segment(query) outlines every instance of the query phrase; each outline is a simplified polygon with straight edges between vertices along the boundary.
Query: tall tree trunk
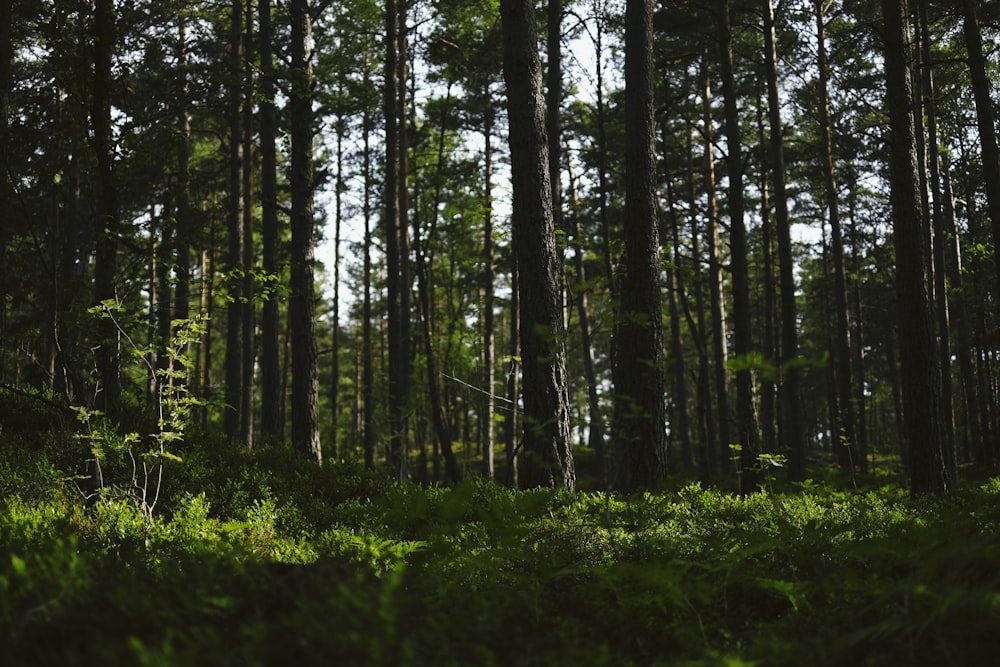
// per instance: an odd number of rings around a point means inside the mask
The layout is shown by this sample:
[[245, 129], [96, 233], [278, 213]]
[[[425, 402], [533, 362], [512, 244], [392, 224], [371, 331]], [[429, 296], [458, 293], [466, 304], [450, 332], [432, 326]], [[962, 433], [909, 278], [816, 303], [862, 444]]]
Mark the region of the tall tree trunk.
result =
[[[175, 235], [175, 253], [174, 262], [176, 285], [174, 292], [173, 319], [181, 321], [188, 320], [190, 316], [191, 282], [191, 252], [192, 210], [190, 194], [191, 123], [189, 109], [185, 106], [178, 115], [177, 156], [177, 179], [175, 199], [176, 220]], [[187, 19], [182, 16], [179, 20], [179, 37], [177, 51], [177, 58], [182, 70], [183, 81], [182, 88], [186, 99], [188, 87], [186, 70], [190, 59], [187, 44]]]
[[815, 7], [818, 51], [819, 89], [819, 118], [821, 139], [825, 194], [831, 233], [831, 246], [834, 276], [835, 341], [835, 373], [837, 388], [838, 423], [841, 431], [836, 435], [834, 442], [841, 468], [853, 472], [857, 466], [865, 467], [865, 453], [857, 450], [856, 424], [857, 420], [853, 396], [851, 352], [844, 245], [840, 213], [839, 195], [834, 162], [829, 93], [829, 69], [826, 47], [824, 0], [817, 0]]
[[[120, 225], [117, 194], [114, 179], [114, 154], [111, 107], [112, 62], [115, 40], [115, 11], [112, 0], [96, 0], [92, 25], [93, 38], [94, 76], [92, 94], [91, 125], [93, 151], [96, 157], [98, 182], [96, 247], [94, 273], [94, 298], [97, 303], [113, 301], [117, 298], [116, 285], [118, 241]], [[98, 407], [113, 421], [120, 420], [122, 408], [122, 392], [117, 323], [111, 318], [101, 319], [96, 357], [98, 376], [101, 384], [97, 402]]]
[[409, 390], [408, 290], [409, 286], [405, 279], [407, 273], [403, 206], [401, 193], [404, 187], [402, 165], [404, 161], [401, 139], [405, 127], [400, 116], [400, 104], [405, 95], [405, 78], [400, 77], [403, 55], [401, 18], [403, 13], [399, 0], [386, 0], [386, 39], [384, 113], [386, 126], [385, 133], [385, 218], [388, 307], [389, 365], [389, 463], [393, 473], [400, 481], [407, 477], [405, 452]]
[[[751, 305], [749, 291], [748, 247], [745, 219], [742, 140], [735, 77], [733, 69], [732, 34], [730, 19], [730, 0], [720, 0], [720, 57], [725, 115], [725, 128], [727, 144], [728, 202], [730, 217], [730, 239], [734, 326], [734, 351], [738, 362], [748, 360], [753, 348], [751, 325]], [[736, 411], [742, 470], [741, 489], [744, 493], [756, 485], [754, 472], [759, 454], [759, 434], [755, 415], [753, 377], [750, 368], [744, 368], [736, 372]]]
[[229, 139], [229, 194], [227, 204], [227, 225], [228, 237], [227, 258], [230, 274], [227, 280], [228, 295], [225, 357], [224, 364], [225, 386], [224, 429], [227, 436], [233, 439], [241, 439], [241, 418], [244, 357], [242, 328], [243, 324], [243, 281], [238, 276], [243, 261], [245, 240], [243, 222], [243, 147], [244, 98], [243, 93], [243, 0], [232, 0], [230, 8], [230, 48], [228, 105]]
[[343, 163], [344, 151], [343, 141], [347, 132], [345, 120], [341, 115], [337, 120], [336, 151], [336, 172], [334, 214], [335, 227], [334, 234], [334, 251], [332, 313], [330, 388], [330, 409], [331, 439], [329, 446], [331, 456], [335, 459], [342, 456], [343, 450], [341, 441], [339, 425], [341, 410], [340, 376], [341, 372], [341, 327], [340, 323], [341, 279], [341, 240], [344, 214], [343, 194], [347, 189]]
[[888, 109], [892, 136], [890, 141], [893, 212], [893, 235], [897, 259], [896, 274], [900, 300], [900, 340], [904, 425], [910, 455], [911, 489], [914, 494], [951, 492], [956, 482], [950, 475], [943, 446], [945, 436], [941, 403], [941, 375], [936, 343], [928, 244], [929, 238], [926, 217], [920, 203], [918, 165], [913, 108], [913, 88], [908, 55], [909, 35], [907, 19], [909, 15], [905, 0], [882, 0], [885, 35], [885, 62]]
[[695, 314], [691, 315], [689, 303], [685, 302], [685, 315], [698, 352], [697, 416], [701, 458], [701, 478], [708, 483], [718, 469], [718, 458], [719, 446], [712, 402], [712, 378], [711, 359], [704, 304], [704, 293], [701, 266], [702, 253], [699, 239], [704, 230], [699, 229], [699, 216], [695, 214], [697, 210], [698, 190], [696, 182], [697, 162], [694, 147], [693, 133], [689, 133], [688, 139], [687, 200], [690, 213], [690, 231], [691, 255], [694, 260], [691, 264], [692, 286]]
[[261, 94], [260, 105], [261, 187], [262, 269], [270, 291], [262, 303], [260, 370], [261, 388], [261, 431], [265, 439], [280, 440], [283, 433], [281, 419], [280, 344], [279, 337], [280, 323], [278, 294], [275, 290], [279, 273], [279, 230], [276, 141], [277, 137], [276, 82], [272, 43], [271, 0], [258, 0], [260, 79]]
[[255, 92], [254, 88], [253, 45], [253, 4], [251, 0], [244, 0], [243, 84], [242, 159], [241, 175], [243, 203], [241, 209], [242, 243], [241, 264], [241, 318], [242, 382], [240, 390], [240, 430], [242, 442], [252, 448], [254, 444], [255, 348], [255, 265], [253, 213], [254, 204], [253, 195], [253, 148], [253, 112]]
[[312, 150], [314, 116], [312, 108], [312, 34], [309, 0], [291, 0], [291, 116], [291, 164], [290, 181], [292, 202], [289, 311], [292, 337], [291, 438], [292, 448], [317, 461], [322, 461], [318, 412], [318, 385], [315, 330], [314, 255], [314, 210], [313, 191], [314, 175]]
[[[962, 0], [962, 6], [964, 17], [964, 35], [968, 55], [970, 75], [973, 89], [982, 155], [981, 163], [983, 171], [989, 216], [991, 220], [994, 246], [1000, 248], [1000, 148], [997, 137], [995, 107], [990, 93], [991, 86], [986, 67], [986, 57], [984, 53], [976, 0]], [[1000, 252], [995, 252], [994, 256], [997, 267], [997, 279], [1000, 286]]]
[[502, 0], [500, 10], [503, 27], [504, 73], [507, 86], [513, 195], [513, 240], [520, 280], [520, 326], [524, 387], [525, 424], [523, 445], [524, 455], [524, 480], [527, 486], [560, 486], [573, 489], [575, 476], [570, 440], [562, 310], [560, 302], [561, 265], [556, 246], [546, 139], [541, 73], [533, 3], [526, 0]]
[[363, 163], [362, 168], [364, 181], [363, 206], [364, 233], [363, 250], [362, 361], [362, 402], [363, 414], [362, 425], [364, 462], [367, 469], [374, 469], [376, 440], [375, 423], [374, 370], [372, 319], [372, 261], [371, 250], [373, 241], [372, 236], [372, 190], [374, 186], [372, 172], [370, 139], [373, 125], [371, 116], [366, 109], [363, 115]]
[[919, 13], [920, 41], [922, 66], [921, 71], [922, 106], [927, 137], [927, 160], [929, 187], [925, 188], [932, 196], [931, 226], [933, 255], [934, 296], [938, 322], [938, 343], [942, 380], [942, 408], [946, 438], [943, 444], [950, 477], [957, 479], [957, 464], [955, 440], [954, 401], [952, 378], [952, 359], [948, 283], [947, 237], [940, 168], [940, 151], [937, 127], [936, 88], [934, 79], [930, 45], [931, 41], [928, 16], [928, 0], [920, 0]]
[[612, 433], [619, 462], [613, 486], [626, 491], [653, 486], [665, 477], [667, 470], [664, 363], [660, 284], [660, 267], [657, 210], [652, 69], [652, 0], [628, 0], [626, 4], [625, 100], [626, 144], [624, 252], [619, 269], [619, 304], [616, 318], [613, 380], [615, 388]]
[[[759, 173], [760, 205], [760, 231], [763, 274], [759, 281], [763, 283], [763, 329], [761, 337], [764, 356], [780, 368], [781, 353], [777, 337], [777, 277], [775, 273], [774, 221], [771, 214], [772, 200], [767, 157], [762, 157]], [[778, 380], [768, 374], [761, 378], [759, 405], [762, 448], [763, 452], [776, 452], [778, 448], [778, 420], [780, 416], [778, 408]], [[758, 137], [761, 148], [766, 149], [767, 145], [764, 115], [765, 104], [759, 99], [756, 112]]]
[[697, 465], [693, 442], [691, 436], [690, 416], [688, 411], [689, 397], [687, 364], [684, 355], [684, 344], [679, 303], [686, 301], [681, 273], [682, 259], [680, 233], [681, 224], [675, 208], [675, 195], [668, 181], [670, 207], [671, 259], [668, 270], [669, 290], [668, 308], [671, 334], [670, 349], [670, 368], [673, 392], [673, 413], [670, 420], [672, 431], [676, 431], [680, 440], [681, 450], [681, 464], [686, 474], [697, 474]]
[[519, 418], [520, 390], [519, 380], [520, 372], [520, 312], [519, 293], [520, 289], [516, 255], [511, 253], [511, 291], [509, 315], [510, 319], [509, 355], [509, 366], [507, 370], [505, 391], [508, 413], [504, 420], [504, 436], [507, 470], [507, 482], [510, 488], [519, 488], [519, 477], [518, 470], [520, 445], [518, 441], [520, 422]]
[[958, 359], [963, 399], [965, 409], [964, 448], [968, 457], [985, 462], [986, 454], [983, 437], [982, 412], [973, 356], [974, 352], [969, 315], [966, 302], [965, 278], [963, 274], [961, 250], [957, 227], [952, 188], [947, 164], [943, 170], [943, 212], [949, 259], [947, 266], [949, 281], [952, 288], [951, 303], [954, 316], [952, 322], [957, 331], [958, 344], [956, 351]]
[[728, 447], [732, 442], [730, 419], [731, 413], [729, 402], [728, 349], [728, 337], [723, 279], [714, 151], [714, 123], [712, 115], [712, 94], [708, 63], [708, 52], [702, 56], [702, 77], [704, 85], [703, 106], [703, 118], [705, 145], [705, 169], [708, 227], [706, 231], [709, 272], [709, 282], [715, 389], [718, 411], [715, 442], [718, 448], [711, 457], [719, 466], [728, 458]]
[[495, 368], [494, 306], [495, 302], [494, 283], [495, 279], [493, 234], [492, 193], [493, 164], [492, 157], [492, 138], [494, 114], [492, 106], [484, 112], [483, 138], [484, 142], [483, 192], [485, 217], [483, 230], [482, 319], [483, 370], [482, 375], [485, 394], [483, 400], [483, 425], [482, 430], [483, 472], [486, 477], [493, 478], [495, 474], [494, 456]]
[[588, 394], [588, 444], [596, 453], [602, 473], [606, 473], [606, 460], [603, 419], [600, 409], [600, 399], [593, 344], [592, 326], [588, 301], [589, 284], [584, 255], [580, 226], [579, 203], [573, 171], [570, 167], [569, 172], [573, 214], [569, 222], [569, 234], [573, 249], [573, 265], [577, 284], [571, 288], [578, 316], [585, 378]]

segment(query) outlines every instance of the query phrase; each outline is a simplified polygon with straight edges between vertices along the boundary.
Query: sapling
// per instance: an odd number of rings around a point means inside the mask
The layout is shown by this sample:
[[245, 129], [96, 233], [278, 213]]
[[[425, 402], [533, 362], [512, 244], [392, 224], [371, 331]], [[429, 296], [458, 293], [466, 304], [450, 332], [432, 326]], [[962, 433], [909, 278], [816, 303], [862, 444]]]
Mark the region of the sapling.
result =
[[[102, 465], [111, 449], [127, 460], [131, 478], [126, 492], [137, 499], [145, 516], [151, 519], [162, 488], [164, 458], [180, 462], [181, 458], [170, 450], [171, 445], [182, 440], [184, 431], [190, 421], [192, 409], [204, 402], [191, 393], [187, 384], [188, 374], [194, 363], [187, 351], [189, 345], [199, 340], [204, 331], [204, 319], [200, 317], [171, 321], [173, 335], [164, 347], [167, 363], [163, 368], [153, 368], [150, 351], [137, 345], [122, 326], [116, 316], [123, 309], [115, 300], [106, 300], [89, 311], [95, 315], [111, 319], [130, 348], [137, 363], [144, 366], [152, 379], [157, 422], [155, 431], [144, 439], [136, 432], [120, 433], [120, 426], [109, 425], [99, 411], [80, 407], [74, 408], [80, 421], [87, 426], [87, 432], [80, 437], [89, 442], [93, 458], [87, 461], [90, 483], [83, 491], [89, 499], [106, 487]], [[150, 444], [143, 450], [139, 449], [143, 441]]]

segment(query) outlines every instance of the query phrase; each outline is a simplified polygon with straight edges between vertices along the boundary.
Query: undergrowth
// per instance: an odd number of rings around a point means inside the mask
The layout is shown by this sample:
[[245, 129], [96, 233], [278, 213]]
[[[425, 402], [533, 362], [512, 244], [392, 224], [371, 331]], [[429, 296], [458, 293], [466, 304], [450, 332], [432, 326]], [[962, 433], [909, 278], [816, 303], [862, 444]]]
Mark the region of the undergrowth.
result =
[[0, 437], [0, 664], [23, 665], [753, 665], [981, 664], [1000, 650], [1000, 538], [1000, 479], [972, 484], [947, 499], [912, 499], [894, 484], [846, 491], [824, 482], [743, 497], [695, 484], [630, 497], [548, 490], [516, 491], [473, 477], [452, 488], [405, 486], [351, 464], [310, 464], [280, 446], [247, 452], [213, 436], [194, 433], [172, 447], [182, 462], [170, 462], [154, 513], [133, 496], [106, 490], [87, 500], [79, 489], [77, 464], [84, 456], [73, 419], [44, 417], [54, 407], [33, 398], [4, 394]]

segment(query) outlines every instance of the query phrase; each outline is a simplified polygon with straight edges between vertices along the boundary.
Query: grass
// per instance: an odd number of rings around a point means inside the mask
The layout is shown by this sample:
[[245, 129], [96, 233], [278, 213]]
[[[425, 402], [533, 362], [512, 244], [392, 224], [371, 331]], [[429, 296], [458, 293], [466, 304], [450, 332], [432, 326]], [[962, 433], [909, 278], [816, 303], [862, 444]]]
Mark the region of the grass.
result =
[[182, 462], [169, 461], [161, 502], [151, 518], [124, 486], [110, 484], [88, 503], [74, 486], [81, 444], [73, 436], [74, 424], [31, 414], [49, 409], [29, 399], [3, 396], [2, 415], [13, 414], [0, 437], [0, 664], [23, 665], [752, 665], [980, 665], [1000, 650], [1000, 480], [982, 480], [945, 499], [914, 499], [884, 478], [856, 491], [823, 482], [742, 497], [690, 483], [628, 498], [595, 492], [513, 491], [474, 477], [450, 489], [395, 485], [379, 474], [344, 464], [310, 465], [279, 446], [249, 453], [210, 436], [196, 433], [175, 448]]

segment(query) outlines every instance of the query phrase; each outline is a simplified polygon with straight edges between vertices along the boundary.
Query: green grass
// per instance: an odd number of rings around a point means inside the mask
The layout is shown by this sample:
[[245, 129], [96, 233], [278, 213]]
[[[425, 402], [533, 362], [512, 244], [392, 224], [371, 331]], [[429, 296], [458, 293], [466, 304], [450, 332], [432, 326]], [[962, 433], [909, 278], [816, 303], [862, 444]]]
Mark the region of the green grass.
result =
[[1000, 480], [983, 480], [946, 499], [914, 499], [893, 483], [848, 491], [828, 482], [742, 497], [692, 484], [632, 497], [540, 490], [517, 492], [474, 478], [452, 489], [394, 485], [376, 473], [345, 464], [313, 466], [278, 447], [248, 453], [209, 436], [195, 434], [175, 449], [182, 461], [169, 463], [160, 504], [150, 518], [124, 485], [112, 485], [86, 503], [73, 482], [81, 452], [71, 422], [30, 418], [38, 402], [5, 396], [2, 413], [18, 414], [19, 423], [5, 422], [0, 446], [0, 665], [912, 665], [983, 664], [1000, 649]]

